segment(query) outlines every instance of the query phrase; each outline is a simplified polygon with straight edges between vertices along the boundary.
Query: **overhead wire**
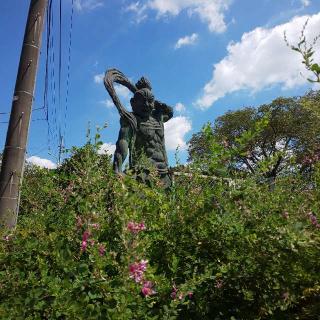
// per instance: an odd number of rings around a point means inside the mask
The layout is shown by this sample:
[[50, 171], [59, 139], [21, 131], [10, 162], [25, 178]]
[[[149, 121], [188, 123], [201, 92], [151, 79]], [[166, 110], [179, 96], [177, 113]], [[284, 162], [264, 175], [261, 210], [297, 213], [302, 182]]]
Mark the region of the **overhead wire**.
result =
[[48, 149], [50, 153], [51, 139], [51, 130], [49, 122], [49, 111], [48, 101], [49, 79], [49, 54], [51, 31], [51, 16], [52, 4], [52, 0], [49, 0], [48, 6], [47, 8], [46, 39], [46, 53], [45, 74], [45, 85], [43, 98], [43, 102], [45, 109], [46, 118], [47, 126], [47, 137]]
[[[59, 70], [58, 79], [58, 88], [59, 106], [59, 118], [61, 115], [61, 84], [62, 66], [62, 0], [59, 0], [59, 62], [58, 66]], [[60, 125], [60, 120], [62, 119], [59, 119], [59, 123]]]
[[56, 152], [58, 145], [58, 123], [57, 119], [58, 117], [58, 113], [56, 99], [56, 74], [55, 70], [56, 66], [55, 51], [55, 43], [54, 30], [55, 24], [53, 7], [51, 6], [50, 16], [51, 14], [50, 23], [50, 27], [51, 31], [50, 33], [49, 52], [51, 53], [49, 56], [49, 62], [50, 70], [49, 74], [50, 80], [51, 104], [51, 119], [49, 119], [49, 123], [51, 128], [52, 138], [52, 152]]
[[59, 71], [58, 78], [58, 97], [59, 101], [58, 106], [59, 106], [58, 113], [59, 117], [58, 122], [59, 123], [58, 128], [58, 137], [59, 141], [58, 146], [58, 163], [59, 165], [61, 161], [62, 147], [63, 140], [62, 133], [61, 115], [62, 111], [61, 104], [61, 85], [62, 65], [62, 0], [59, 0], [59, 54], [58, 73]]
[[[48, 2], [46, 16], [46, 39], [44, 73], [44, 78], [43, 103], [42, 107], [34, 108], [33, 111], [44, 110], [44, 117], [39, 117], [31, 121], [46, 121], [47, 125], [47, 143], [48, 151], [55, 155], [58, 160], [64, 143], [66, 139], [67, 121], [70, 87], [71, 54], [74, 10], [74, 0], [71, 0], [71, 11], [69, 23], [69, 31], [67, 36], [68, 46], [65, 57], [67, 61], [63, 63], [64, 54], [63, 53], [63, 27], [64, 7], [61, 0], [54, 1], [50, 0]], [[64, 68], [66, 64], [66, 71], [65, 90], [63, 80]], [[0, 114], [8, 114], [11, 112], [5, 113], [1, 112]]]
[[[70, 81], [70, 77], [71, 59], [71, 53], [72, 41], [73, 25], [74, 5], [74, 0], [72, 0], [71, 7], [70, 23], [69, 36], [68, 56], [67, 73], [66, 88], [65, 107], [64, 127], [63, 136], [65, 137], [66, 135], [67, 121], [68, 105]], [[65, 140], [64, 143], [66, 143]]]

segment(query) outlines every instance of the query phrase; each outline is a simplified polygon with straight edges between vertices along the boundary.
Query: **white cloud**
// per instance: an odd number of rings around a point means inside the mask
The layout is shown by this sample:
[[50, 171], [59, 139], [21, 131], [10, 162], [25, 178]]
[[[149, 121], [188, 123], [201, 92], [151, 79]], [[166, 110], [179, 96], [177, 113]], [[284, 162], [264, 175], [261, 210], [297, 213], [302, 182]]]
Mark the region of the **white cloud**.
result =
[[102, 0], [75, 0], [75, 2], [74, 2], [76, 10], [80, 11], [87, 10], [91, 10], [95, 9], [104, 5], [104, 1]]
[[110, 108], [114, 107], [114, 103], [109, 99], [108, 98], [99, 102], [105, 106], [105, 107]]
[[311, 1], [309, 0], [300, 0], [301, 4], [305, 7], [309, 6], [311, 3]]
[[[122, 85], [116, 84], [114, 86], [116, 92], [119, 97], [127, 100], [129, 99], [132, 93], [131, 92], [128, 88]], [[104, 73], [99, 73], [101, 74], [96, 74], [94, 77], [94, 81], [96, 84], [100, 84], [103, 83], [105, 75]], [[110, 104], [107, 99], [105, 102], [107, 105], [107, 102], [109, 107], [110, 105]]]
[[188, 118], [181, 116], [177, 116], [179, 117], [174, 117], [170, 120], [164, 124], [166, 148], [169, 150], [175, 150], [179, 146], [180, 149], [186, 149], [187, 147], [185, 140], [185, 135], [189, 132], [190, 132], [192, 128], [192, 124], [190, 120]]
[[198, 34], [194, 33], [192, 35], [183, 37], [183, 38], [178, 39], [178, 40], [175, 45], [175, 49], [178, 49], [182, 47], [183, 46], [194, 45], [196, 42], [198, 38]]
[[130, 4], [126, 9], [126, 11], [130, 11], [134, 12], [136, 17], [135, 21], [138, 23], [139, 23], [146, 19], [147, 17], [147, 12], [146, 14], [147, 7], [148, 6], [144, 4], [140, 4], [140, 1], [137, 1], [137, 2]]
[[27, 162], [40, 167], [43, 168], [53, 169], [57, 168], [57, 165], [53, 162], [50, 160], [38, 157], [39, 156], [32, 156], [26, 159]]
[[180, 113], [185, 111], [186, 109], [184, 105], [185, 104], [183, 104], [180, 102], [179, 102], [175, 105], [175, 109], [177, 112], [181, 112]]
[[102, 144], [98, 151], [98, 154], [102, 155], [106, 154], [113, 155], [115, 151], [116, 147], [117, 146], [111, 143], [103, 143], [103, 146]]
[[156, 11], [159, 18], [165, 16], [176, 16], [185, 10], [190, 16], [195, 15], [199, 17], [203, 22], [207, 24], [210, 31], [220, 33], [225, 31], [227, 26], [224, 20], [224, 14], [233, 0], [145, 0], [143, 1], [138, 1], [126, 8], [136, 13], [137, 17], [140, 17], [141, 21], [147, 17], [147, 11], [152, 10]]
[[[293, 18], [290, 22], [276, 26], [270, 29], [264, 28], [257, 28], [250, 32], [243, 34], [241, 40], [235, 43], [230, 43], [227, 48], [228, 55], [215, 65], [212, 78], [204, 87], [202, 96], [197, 100], [196, 105], [203, 109], [209, 108], [213, 103], [227, 94], [240, 90], [246, 89], [252, 92], [256, 92], [280, 83], [284, 89], [292, 88], [307, 83], [306, 77], [301, 76], [301, 73], [306, 74], [304, 66], [301, 62], [301, 56], [286, 46], [283, 37], [285, 30], [289, 41], [296, 43], [304, 23], [309, 17], [309, 22], [305, 32], [308, 40], [312, 41], [320, 29], [320, 13], [312, 16], [303, 16]], [[319, 49], [316, 54], [315, 61], [319, 60], [320, 54]]]
[[99, 74], [98, 74], [94, 76], [94, 82], [98, 84], [103, 83], [104, 78], [105, 74], [103, 73]]
[[116, 84], [114, 87], [116, 92], [119, 97], [124, 99], [127, 100], [129, 99], [132, 94], [130, 90], [125, 87], [126, 86]]

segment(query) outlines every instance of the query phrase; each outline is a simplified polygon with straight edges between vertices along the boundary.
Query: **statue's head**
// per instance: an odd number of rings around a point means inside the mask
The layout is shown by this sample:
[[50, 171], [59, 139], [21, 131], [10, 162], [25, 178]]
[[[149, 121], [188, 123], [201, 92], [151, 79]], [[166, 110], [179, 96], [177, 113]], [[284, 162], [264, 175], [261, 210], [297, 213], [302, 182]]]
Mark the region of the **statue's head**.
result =
[[133, 112], [138, 115], [142, 117], [150, 115], [150, 114], [154, 108], [154, 96], [149, 88], [143, 87], [145, 88], [140, 89], [136, 91], [133, 97], [130, 101], [132, 108]]
[[145, 88], [149, 89], [151, 92], [152, 88], [151, 83], [146, 77], [141, 77], [140, 79], [135, 85], [138, 90]]

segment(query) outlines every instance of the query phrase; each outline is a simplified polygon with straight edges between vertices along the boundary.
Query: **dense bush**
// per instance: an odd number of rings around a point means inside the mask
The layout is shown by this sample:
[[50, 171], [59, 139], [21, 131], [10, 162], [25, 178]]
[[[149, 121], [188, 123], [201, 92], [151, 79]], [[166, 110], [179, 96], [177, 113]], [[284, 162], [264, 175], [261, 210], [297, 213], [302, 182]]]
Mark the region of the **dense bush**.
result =
[[[88, 144], [83, 147], [73, 149], [71, 157], [57, 170], [51, 171], [29, 167], [24, 182], [20, 215], [17, 228], [14, 232], [2, 231], [0, 245], [0, 319], [319, 319], [320, 309], [320, 226], [317, 217], [320, 207], [320, 170], [315, 163], [313, 180], [306, 182], [298, 176], [287, 176], [277, 180], [272, 189], [257, 176], [242, 179], [214, 178], [201, 175], [197, 162], [188, 169], [189, 174], [178, 176], [171, 190], [163, 190], [155, 174], [150, 187], [138, 183], [129, 176], [119, 177], [113, 173], [109, 156], [97, 155], [98, 144]], [[212, 155], [205, 166], [219, 168], [219, 162], [213, 154], [217, 151], [212, 143]], [[229, 155], [220, 155], [223, 161]]]

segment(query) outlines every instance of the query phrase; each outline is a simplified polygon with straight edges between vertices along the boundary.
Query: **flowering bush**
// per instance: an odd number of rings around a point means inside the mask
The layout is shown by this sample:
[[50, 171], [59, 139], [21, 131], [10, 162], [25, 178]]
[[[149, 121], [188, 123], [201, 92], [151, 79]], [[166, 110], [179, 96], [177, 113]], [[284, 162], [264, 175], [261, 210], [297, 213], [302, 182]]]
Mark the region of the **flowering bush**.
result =
[[128, 176], [119, 178], [113, 173], [109, 157], [96, 154], [98, 146], [88, 144], [82, 148], [73, 150], [72, 156], [55, 171], [30, 168], [24, 181], [21, 211], [17, 229], [13, 232], [2, 230], [0, 236], [0, 319], [222, 319], [316, 319], [320, 313], [320, 250], [320, 232], [319, 228], [320, 196], [319, 189], [320, 177], [317, 165], [311, 187], [301, 178], [288, 176], [278, 180], [273, 189], [254, 177], [231, 180], [206, 178], [198, 174], [199, 170], [190, 166], [191, 175], [179, 176], [169, 193], [154, 183], [152, 188], [140, 184]]

